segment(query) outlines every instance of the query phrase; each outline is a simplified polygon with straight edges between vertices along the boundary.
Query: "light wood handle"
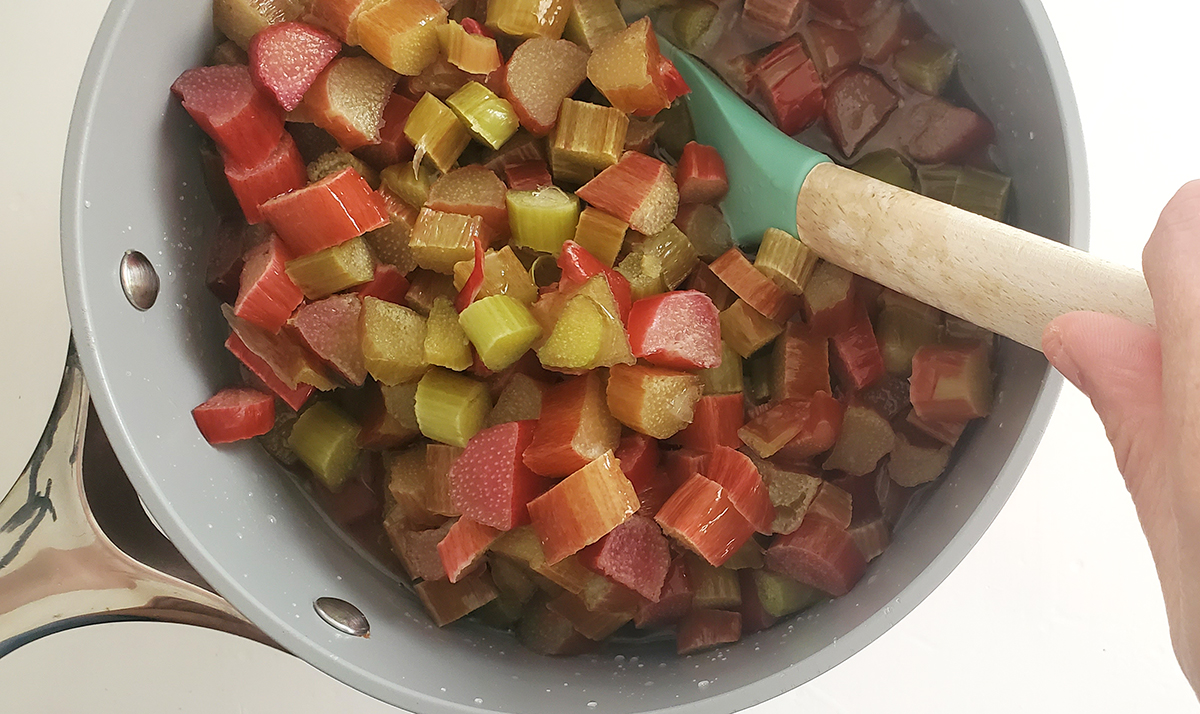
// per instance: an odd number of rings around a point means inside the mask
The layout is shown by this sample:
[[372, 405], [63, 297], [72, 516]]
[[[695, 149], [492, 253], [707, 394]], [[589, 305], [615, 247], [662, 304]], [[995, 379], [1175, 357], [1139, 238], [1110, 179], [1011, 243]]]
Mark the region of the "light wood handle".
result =
[[826, 260], [902, 293], [1040, 351], [1042, 331], [1051, 320], [1065, 313], [1081, 310], [1109, 313], [1149, 327], [1154, 325], [1153, 303], [1141, 272], [911, 192], [905, 191], [832, 163], [823, 163], [811, 171], [804, 184], [797, 203], [797, 225], [799, 238]]

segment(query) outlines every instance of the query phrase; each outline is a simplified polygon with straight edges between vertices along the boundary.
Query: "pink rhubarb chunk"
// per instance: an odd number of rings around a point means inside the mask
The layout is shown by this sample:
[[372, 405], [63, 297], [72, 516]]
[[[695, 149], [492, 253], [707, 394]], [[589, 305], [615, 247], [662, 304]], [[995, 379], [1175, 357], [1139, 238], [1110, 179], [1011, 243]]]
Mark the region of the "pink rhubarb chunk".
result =
[[327, 32], [302, 22], [293, 21], [271, 25], [257, 33], [252, 39], [248, 50], [251, 72], [256, 84], [271, 94], [285, 111], [293, 111], [301, 102], [305, 93], [316, 78], [341, 50], [341, 42]]
[[463, 452], [450, 469], [451, 498], [456, 508], [466, 516], [482, 524], [504, 531], [529, 522], [528, 503], [544, 491], [549, 482], [529, 469], [522, 460], [524, 452], [531, 442], [537, 421], [529, 420], [501, 424], [481, 431], [471, 438]]

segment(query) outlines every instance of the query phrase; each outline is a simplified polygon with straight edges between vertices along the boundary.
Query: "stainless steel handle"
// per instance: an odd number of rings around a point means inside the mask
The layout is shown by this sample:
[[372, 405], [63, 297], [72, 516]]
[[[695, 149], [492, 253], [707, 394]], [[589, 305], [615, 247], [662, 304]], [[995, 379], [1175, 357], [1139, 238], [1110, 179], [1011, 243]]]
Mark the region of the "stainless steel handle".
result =
[[215, 594], [150, 523], [113, 457], [84, 473], [83, 452], [103, 462], [107, 446], [94, 419], [89, 433], [89, 394], [76, 351], [72, 343], [59, 393], [49, 422], [22, 476], [0, 504], [0, 656], [44, 635], [79, 626], [114, 620], [152, 620], [203, 626], [277, 646], [219, 595]]

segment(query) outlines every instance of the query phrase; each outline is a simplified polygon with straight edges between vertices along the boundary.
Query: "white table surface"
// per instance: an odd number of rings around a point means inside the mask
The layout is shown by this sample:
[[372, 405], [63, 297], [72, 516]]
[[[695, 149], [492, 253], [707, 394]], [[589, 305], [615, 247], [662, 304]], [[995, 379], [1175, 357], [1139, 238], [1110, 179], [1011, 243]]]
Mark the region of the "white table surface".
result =
[[[1161, 599], [1148, 552], [1100, 425], [1082, 395], [1067, 387], [1039, 450], [1011, 501], [976, 548], [938, 590], [900, 624], [850, 660], [802, 688], [750, 710], [756, 714], [866, 712], [1192, 712], [1198, 707], [1171, 653]], [[58, 266], [57, 212], [60, 164], [75, 87], [107, 0], [61, 0], [51, 3], [2, 1], [9, 32], [0, 47], [1, 135], [5, 136], [5, 170], [0, 173], [0, 216], [9, 253], [0, 264], [0, 326], [6, 357], [0, 380], [0, 488], [5, 491], [27, 459], [50, 409], [65, 353], [67, 323]], [[1194, 134], [1200, 105], [1193, 69], [1200, 5], [1194, 0], [1157, 0], [1153, 12], [1129, 13], [1130, 3], [1113, 0], [1044, 0], [1065, 53], [1081, 107], [1091, 170], [1092, 251], [1121, 262], [1138, 264], [1141, 249], [1162, 205], [1182, 182], [1200, 176], [1200, 147]], [[0, 710], [8, 714], [75, 712], [350, 712], [370, 714], [397, 711], [340, 684], [290, 656], [229, 636], [181, 626], [127, 623], [90, 627], [44, 638], [0, 659]]]

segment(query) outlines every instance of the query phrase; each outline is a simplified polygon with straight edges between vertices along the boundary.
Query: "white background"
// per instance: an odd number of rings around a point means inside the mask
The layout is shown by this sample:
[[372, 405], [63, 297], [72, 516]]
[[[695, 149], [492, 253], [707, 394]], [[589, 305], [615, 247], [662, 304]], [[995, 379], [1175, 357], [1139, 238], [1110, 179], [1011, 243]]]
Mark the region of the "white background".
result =
[[[904, 621], [852, 659], [801, 689], [750, 710], [756, 714], [810, 712], [1193, 712], [1197, 703], [1172, 658], [1161, 601], [1148, 552], [1101, 428], [1083, 396], [1067, 387], [1039, 450], [1009, 505], [963, 564]], [[74, 90], [106, 0], [58, 0], [49, 3], [0, 0], [8, 31], [0, 49], [0, 129], [6, 154], [0, 174], [0, 225], [5, 259], [0, 261], [0, 341], [6, 351], [0, 381], [0, 490], [6, 491], [33, 447], [57, 388], [68, 331], [58, 267], [57, 211], [60, 164]], [[1066, 55], [1080, 104], [1091, 170], [1092, 251], [1133, 265], [1162, 205], [1182, 182], [1200, 176], [1200, 149], [1195, 134], [1200, 108], [1194, 62], [1200, 6], [1195, 0], [1158, 0], [1145, 12], [1117, 0], [1044, 0]], [[232, 637], [180, 626], [128, 624], [91, 627], [42, 639], [0, 660], [0, 710], [8, 714], [75, 712], [350, 712], [371, 714], [397, 711], [341, 685], [292, 657]]]

